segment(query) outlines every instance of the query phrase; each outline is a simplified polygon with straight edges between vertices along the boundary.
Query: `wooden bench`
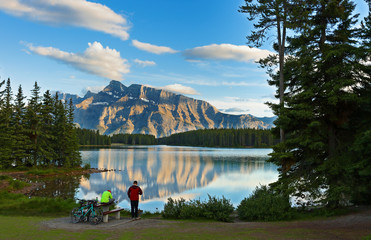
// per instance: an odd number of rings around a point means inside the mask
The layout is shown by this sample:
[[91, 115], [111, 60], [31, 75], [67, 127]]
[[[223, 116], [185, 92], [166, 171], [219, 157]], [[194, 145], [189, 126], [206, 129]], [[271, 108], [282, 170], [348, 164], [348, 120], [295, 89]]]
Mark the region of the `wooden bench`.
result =
[[[115, 203], [113, 202], [109, 203], [100, 203], [95, 206], [96, 207], [102, 207], [103, 213], [103, 222], [108, 222], [108, 214], [115, 213], [115, 217], [118, 221], [120, 218], [120, 213], [122, 210], [126, 210], [123, 208], [119, 208], [111, 210], [109, 210], [109, 206]], [[143, 212], [143, 210], [139, 209], [138, 210], [138, 216], [142, 216], [141, 215]], [[128, 211], [130, 211], [129, 209]]]
[[[96, 207], [101, 207], [103, 211], [103, 222], [108, 222], [108, 214], [110, 213], [119, 212], [117, 213], [116, 214], [116, 219], [120, 219], [120, 211], [124, 209], [121, 209], [113, 212], [109, 211], [109, 206], [115, 203], [113, 202], [109, 203], [100, 203], [95, 206]], [[115, 208], [114, 210], [116, 210]]]
[[118, 209], [114, 209], [109, 211], [104, 211], [103, 214], [103, 222], [108, 222], [108, 214], [115, 213], [115, 218], [118, 220], [120, 220], [120, 212], [125, 209], [121, 208], [116, 208]]

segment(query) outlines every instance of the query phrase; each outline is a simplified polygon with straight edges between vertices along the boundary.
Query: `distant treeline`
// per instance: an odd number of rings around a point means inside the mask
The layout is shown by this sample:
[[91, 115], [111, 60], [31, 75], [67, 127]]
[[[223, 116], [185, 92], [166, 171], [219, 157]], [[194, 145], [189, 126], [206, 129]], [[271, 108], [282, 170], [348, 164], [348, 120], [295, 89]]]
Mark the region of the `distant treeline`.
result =
[[82, 146], [104, 146], [111, 145], [111, 143], [117, 143], [131, 145], [154, 145], [158, 143], [153, 135], [137, 134], [116, 134], [112, 136], [105, 135], [101, 135], [98, 130], [82, 129], [77, 129], [77, 133], [79, 140], [79, 144]]
[[137, 134], [116, 134], [112, 136], [100, 135], [98, 131], [94, 130], [80, 129], [77, 132], [79, 139], [79, 143], [82, 145], [110, 145], [111, 143], [115, 143], [131, 145], [154, 145], [158, 144], [169, 145], [192, 146], [213, 147], [271, 147], [279, 141], [274, 139], [270, 130], [248, 129], [206, 129], [174, 134], [168, 137], [156, 139], [153, 135]]
[[191, 146], [214, 147], [271, 147], [279, 141], [275, 140], [270, 130], [252, 129], [202, 129], [200, 130], [191, 131], [180, 133], [174, 134], [168, 137], [158, 139], [158, 144], [174, 145]]
[[[74, 116], [73, 114], [74, 108], [72, 101], [65, 102], [58, 97], [56, 93], [53, 97], [48, 89], [42, 96], [39, 87], [35, 81], [30, 97], [27, 102], [20, 85], [16, 94], [14, 97], [11, 86], [10, 80], [0, 82], [0, 168], [5, 169], [15, 167], [54, 166], [72, 167], [81, 165], [81, 160], [78, 141], [75, 130], [75, 126], [73, 122]], [[5, 88], [1, 87], [5, 84]]]
[[137, 134], [116, 134], [111, 137], [112, 144], [113, 143], [118, 143], [132, 145], [153, 145], [157, 144], [157, 140], [156, 139], [153, 135]]
[[82, 145], [95, 145], [99, 146], [106, 145], [111, 145], [111, 137], [107, 135], [101, 135], [98, 130], [84, 129], [77, 128], [76, 131], [79, 140], [79, 144]]

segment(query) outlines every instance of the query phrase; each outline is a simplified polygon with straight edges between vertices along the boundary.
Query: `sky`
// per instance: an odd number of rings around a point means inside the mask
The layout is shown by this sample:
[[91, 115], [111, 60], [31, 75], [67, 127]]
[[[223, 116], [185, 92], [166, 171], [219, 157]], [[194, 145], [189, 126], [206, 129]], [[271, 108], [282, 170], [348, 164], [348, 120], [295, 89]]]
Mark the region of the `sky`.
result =
[[[254, 62], [272, 52], [273, 37], [260, 48], [249, 48], [246, 44], [246, 37], [253, 28], [253, 23], [248, 21], [245, 14], [238, 12], [239, 7], [245, 4], [243, 0], [163, 0], [159, 1], [147, 0], [101, 0], [97, 1], [75, 0], [0, 0], [0, 80], [11, 79], [13, 91], [15, 94], [20, 84], [28, 97], [36, 80], [43, 93], [47, 90], [83, 95], [88, 91], [98, 92], [112, 80], [119, 80], [123, 85], [140, 84], [165, 89], [194, 98], [207, 101], [223, 112], [231, 114], [251, 114], [258, 117], [270, 117], [274, 115], [265, 102], [277, 102], [274, 96], [276, 89], [267, 84], [268, 75]], [[357, 10], [364, 17], [369, 9], [363, 0], [356, 0]]]

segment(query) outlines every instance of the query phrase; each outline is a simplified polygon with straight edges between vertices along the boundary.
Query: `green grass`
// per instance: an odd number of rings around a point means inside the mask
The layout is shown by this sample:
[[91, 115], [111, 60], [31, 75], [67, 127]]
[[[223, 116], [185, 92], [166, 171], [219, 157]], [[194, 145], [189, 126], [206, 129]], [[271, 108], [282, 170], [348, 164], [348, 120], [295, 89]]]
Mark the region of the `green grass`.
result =
[[71, 171], [71, 169], [61, 168], [49, 167], [47, 168], [33, 168], [28, 170], [27, 173], [27, 174], [32, 175], [43, 175], [56, 174], [60, 174], [66, 172]]
[[6, 191], [0, 191], [0, 214], [7, 216], [48, 216], [52, 217], [63, 216], [68, 216], [70, 212], [77, 205], [73, 199], [66, 200], [58, 198], [51, 198], [35, 197], [29, 198], [22, 194], [18, 194], [10, 193]]
[[[213, 231], [205, 231], [204, 227], [208, 227], [208, 224], [201, 225], [201, 228], [191, 223], [181, 224], [176, 223], [171, 225], [158, 228], [152, 228], [137, 230], [139, 229], [117, 229], [113, 230], [107, 229], [103, 230], [83, 230], [75, 231], [60, 229], [47, 229], [41, 226], [40, 222], [49, 220], [52, 218], [31, 217], [0, 216], [0, 233], [1, 239], [20, 239], [18, 240], [27, 239], [56, 239], [98, 239], [120, 239], [124, 240], [128, 239], [193, 239], [203, 239], [207, 240], [222, 239], [234, 239], [243, 238], [254, 239], [250, 234], [257, 231], [250, 231], [252, 230], [235, 232], [231, 229], [225, 228], [220, 228], [217, 232]], [[192, 229], [185, 233], [184, 229]]]
[[[324, 239], [340, 235], [343, 230], [346, 237], [350, 237], [352, 233], [348, 233], [348, 229], [330, 229], [327, 231], [319, 231], [312, 229], [299, 228], [295, 227], [291, 228], [290, 222], [282, 222], [282, 227], [276, 226], [276, 224], [264, 223], [260, 226], [253, 227], [248, 225], [235, 224], [231, 223], [186, 221], [180, 220], [163, 223], [151, 228], [130, 229], [124, 228], [87, 230], [83, 229], [78, 230], [50, 229], [42, 225], [41, 222], [50, 220], [53, 218], [43, 217], [4, 216], [0, 215], [0, 235], [2, 240], [15, 239], [19, 240], [48, 239], [89, 239], [87, 240], [96, 239], [120, 239], [124, 240], [139, 239], [171, 239], [188, 240], [192, 239], [208, 240], [221, 239], [225, 240], [234, 239], [300, 239], [304, 238], [319, 239]], [[365, 231], [364, 236], [360, 239], [367, 240], [371, 239], [370, 231]]]
[[[18, 217], [0, 216], [0, 233], [1, 239], [41, 239], [39, 240], [46, 239], [56, 239], [54, 240], [63, 239], [106, 239], [112, 235], [112, 234], [106, 232], [106, 231], [93, 230], [77, 231], [63, 230], [57, 229], [47, 230], [43, 230], [38, 226], [41, 221], [49, 220], [48, 218], [32, 217]], [[130, 238], [129, 234], [126, 235]]]
[[349, 208], [329, 209], [324, 207], [325, 208], [319, 208], [308, 211], [303, 211], [295, 209], [291, 209], [292, 213], [292, 220], [318, 220], [339, 216], [344, 215], [352, 211], [350, 208]]
[[12, 177], [5, 175], [1, 175], [0, 177], [0, 181], [7, 181], [9, 185], [8, 186], [6, 190], [12, 191], [13, 190], [20, 190], [24, 188], [25, 187], [30, 186], [30, 184], [26, 182], [14, 179]]

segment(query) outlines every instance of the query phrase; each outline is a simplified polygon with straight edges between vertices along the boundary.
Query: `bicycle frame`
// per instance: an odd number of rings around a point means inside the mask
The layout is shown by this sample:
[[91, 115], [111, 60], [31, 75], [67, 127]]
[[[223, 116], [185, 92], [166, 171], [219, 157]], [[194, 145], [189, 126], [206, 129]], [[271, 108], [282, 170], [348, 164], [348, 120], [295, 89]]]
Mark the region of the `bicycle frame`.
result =
[[78, 199], [80, 204], [80, 207], [73, 209], [71, 213], [71, 219], [73, 223], [81, 222], [85, 221], [84, 222], [88, 221], [92, 223], [93, 224], [97, 224], [102, 221], [103, 215], [103, 211], [99, 208], [95, 208], [97, 201], [95, 200], [91, 200], [85, 201], [87, 200]]

